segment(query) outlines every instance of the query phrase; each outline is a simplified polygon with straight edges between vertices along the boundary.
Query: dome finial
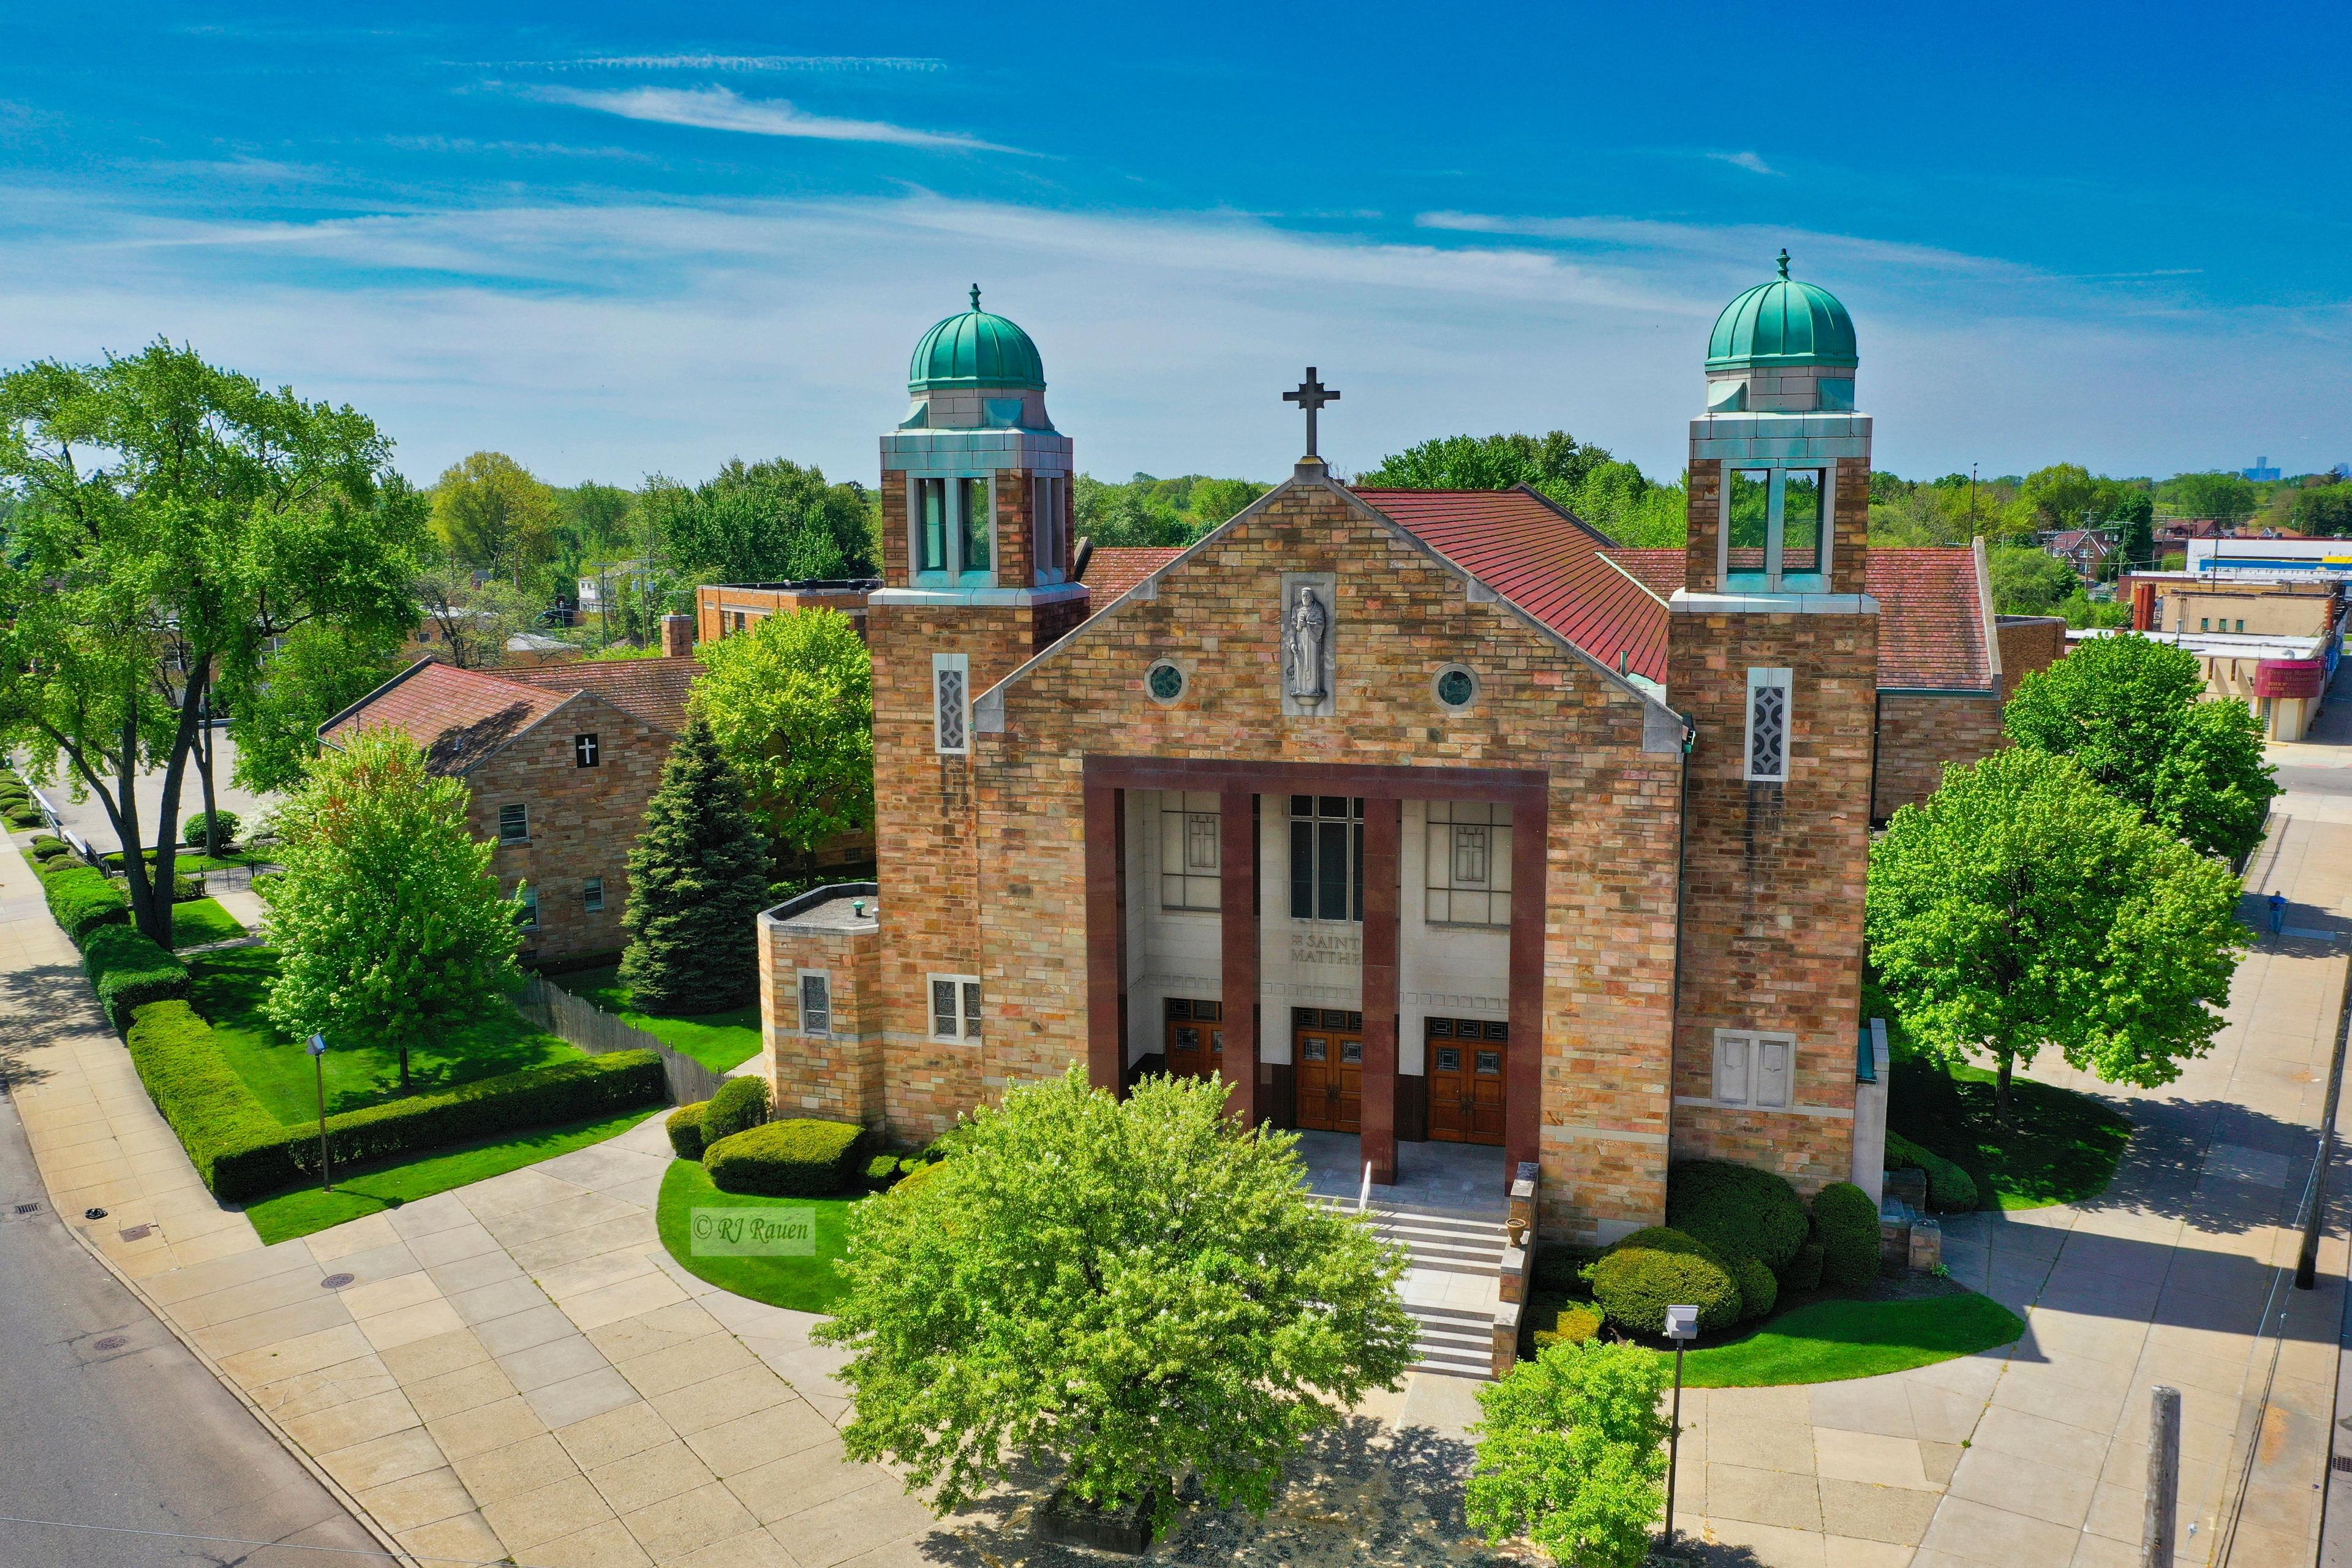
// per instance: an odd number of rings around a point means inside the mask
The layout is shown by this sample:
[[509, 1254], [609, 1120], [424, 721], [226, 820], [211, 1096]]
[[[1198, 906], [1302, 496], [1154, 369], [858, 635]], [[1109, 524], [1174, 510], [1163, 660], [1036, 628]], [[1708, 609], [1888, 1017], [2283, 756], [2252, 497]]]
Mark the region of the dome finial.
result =
[[[971, 311], [978, 312], [981, 309], [981, 287], [975, 283], [970, 289]], [[1783, 262], [1783, 276], [1786, 276], [1785, 257], [1784, 252]]]
[[[1790, 256], [1784, 247], [1780, 252], [1778, 259], [1779, 277], [1785, 281], [1790, 276]], [[975, 302], [977, 292], [975, 289]]]

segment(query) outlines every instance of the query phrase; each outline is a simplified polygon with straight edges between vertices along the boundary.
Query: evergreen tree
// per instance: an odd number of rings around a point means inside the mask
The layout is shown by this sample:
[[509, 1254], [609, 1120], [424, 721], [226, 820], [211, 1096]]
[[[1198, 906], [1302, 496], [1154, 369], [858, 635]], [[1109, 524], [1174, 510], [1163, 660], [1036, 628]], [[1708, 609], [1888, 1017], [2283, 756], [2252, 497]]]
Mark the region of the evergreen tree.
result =
[[741, 784], [729, 767], [708, 722], [695, 718], [672, 750], [661, 783], [647, 807], [643, 831], [629, 858], [630, 892], [623, 923], [629, 938], [618, 975], [637, 1006], [650, 1013], [690, 1015], [715, 1012], [743, 1005], [757, 991], [756, 916], [767, 900], [768, 843], [750, 811]]

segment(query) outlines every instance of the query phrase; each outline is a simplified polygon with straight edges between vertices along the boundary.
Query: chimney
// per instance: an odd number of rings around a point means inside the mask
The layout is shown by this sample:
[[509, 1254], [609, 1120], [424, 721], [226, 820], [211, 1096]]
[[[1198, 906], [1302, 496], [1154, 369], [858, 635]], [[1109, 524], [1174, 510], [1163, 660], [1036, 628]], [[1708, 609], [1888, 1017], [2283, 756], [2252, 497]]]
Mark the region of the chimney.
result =
[[687, 657], [692, 655], [695, 639], [695, 617], [683, 614], [667, 614], [661, 618], [663, 650], [665, 657]]

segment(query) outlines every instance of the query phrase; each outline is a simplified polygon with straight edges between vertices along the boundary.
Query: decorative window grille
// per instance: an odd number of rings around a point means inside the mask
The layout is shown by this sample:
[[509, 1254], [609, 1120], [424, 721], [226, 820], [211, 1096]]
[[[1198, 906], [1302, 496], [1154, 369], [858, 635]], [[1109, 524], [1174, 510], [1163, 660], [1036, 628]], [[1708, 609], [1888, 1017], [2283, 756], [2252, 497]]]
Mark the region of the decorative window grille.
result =
[[583, 884], [583, 908], [588, 912], [602, 912], [604, 908], [604, 885], [602, 878], [588, 878]]
[[596, 733], [581, 733], [574, 736], [575, 765], [582, 768], [592, 768], [599, 765], [600, 753], [599, 738]]
[[831, 1015], [829, 976], [817, 973], [803, 973], [799, 977], [800, 1026], [803, 1034], [823, 1036], [831, 1034]]
[[933, 656], [936, 749], [942, 753], [967, 753], [970, 750], [970, 703], [968, 655], [942, 654]]
[[530, 837], [527, 804], [511, 804], [499, 806], [499, 839], [503, 844], [528, 844]]
[[1426, 919], [1433, 924], [1507, 927], [1510, 922], [1511, 862], [1511, 809], [1507, 805], [1441, 801], [1429, 803], [1426, 834]]
[[1792, 1104], [1794, 1037], [1718, 1030], [1716, 1036], [1713, 1097], [1719, 1104], [1785, 1110]]
[[1212, 792], [1164, 792], [1160, 796], [1160, 881], [1163, 909], [1213, 910], [1221, 908], [1221, 816], [1219, 796]]
[[1786, 668], [1752, 668], [1748, 670], [1746, 777], [1750, 782], [1784, 782], [1788, 779], [1792, 671]]
[[935, 975], [929, 977], [933, 1038], [944, 1040], [978, 1039], [981, 1036], [981, 984], [977, 976]]
[[1291, 796], [1291, 918], [1300, 920], [1360, 922], [1363, 919], [1362, 870], [1365, 804], [1362, 798], [1303, 795]]

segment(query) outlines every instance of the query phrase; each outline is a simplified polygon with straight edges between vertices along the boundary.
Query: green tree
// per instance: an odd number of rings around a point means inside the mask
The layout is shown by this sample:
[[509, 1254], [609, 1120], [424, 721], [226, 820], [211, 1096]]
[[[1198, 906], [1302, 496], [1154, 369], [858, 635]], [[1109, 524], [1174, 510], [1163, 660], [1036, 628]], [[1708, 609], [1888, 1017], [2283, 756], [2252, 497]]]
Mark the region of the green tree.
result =
[[748, 464], [735, 458], [709, 480], [691, 489], [656, 476], [639, 498], [658, 552], [676, 570], [698, 580], [739, 583], [871, 575], [877, 568], [869, 496], [856, 483], [828, 484], [820, 469], [780, 458]]
[[895, 1460], [944, 1513], [1021, 1465], [1058, 1469], [1075, 1496], [1103, 1508], [1129, 1504], [1149, 1489], [1162, 1525], [1175, 1511], [1175, 1485], [1191, 1473], [1220, 1505], [1265, 1509], [1287, 1459], [1311, 1433], [1337, 1423], [1370, 1389], [1393, 1385], [1413, 1360], [1413, 1325], [1393, 1293], [1402, 1260], [1361, 1220], [1317, 1205], [1307, 1193], [1294, 1134], [1245, 1128], [1230, 1115], [1223, 1081], [1149, 1078], [1123, 1100], [1090, 1087], [1077, 1067], [1061, 1079], [1016, 1087], [953, 1132], [951, 1155], [917, 1187], [852, 1209], [845, 1297], [816, 1337], [855, 1352], [840, 1376], [853, 1390], [856, 1414], [842, 1434], [851, 1458]]
[[1555, 430], [1539, 437], [1516, 433], [1477, 437], [1465, 435], [1431, 439], [1385, 458], [1378, 468], [1358, 477], [1358, 484], [1371, 488], [1502, 489], [1522, 484], [1563, 483], [1572, 494], [1592, 468], [1613, 460], [1607, 449], [1578, 442], [1566, 431]]
[[495, 571], [520, 590], [540, 574], [554, 544], [558, 514], [554, 491], [511, 458], [498, 452], [478, 451], [444, 471], [432, 490], [432, 526], [436, 538], [452, 563]]
[[671, 749], [660, 784], [646, 807], [642, 833], [628, 857], [629, 894], [623, 922], [628, 938], [618, 974], [638, 1006], [650, 1013], [699, 1015], [742, 1005], [757, 990], [756, 917], [767, 900], [768, 845], [746, 803], [742, 784], [726, 762], [708, 721], [695, 717]]
[[2210, 518], [2226, 524], [2242, 522], [2255, 511], [2258, 499], [2254, 485], [2239, 474], [2219, 471], [2179, 474], [2158, 487], [2157, 499], [2175, 516], [2189, 518]]
[[1653, 1527], [1662, 1519], [1669, 1420], [1660, 1407], [1667, 1379], [1664, 1358], [1638, 1344], [1590, 1342], [1549, 1345], [1536, 1361], [1519, 1363], [1504, 1379], [1476, 1391], [1483, 1418], [1473, 1430], [1478, 1440], [1476, 1467], [1466, 1487], [1466, 1522], [1492, 1542], [1524, 1535], [1554, 1561], [1584, 1568], [1638, 1568], [1650, 1555]]
[[[212, 684], [249, 690], [273, 639], [316, 623], [372, 637], [405, 628], [415, 612], [409, 585], [426, 539], [423, 502], [390, 468], [390, 445], [368, 419], [207, 364], [193, 350], [159, 342], [138, 354], [86, 366], [40, 362], [0, 378], [0, 488], [16, 495], [9, 551], [0, 560], [0, 746], [22, 747], [37, 778], [67, 774], [99, 798], [126, 849], [152, 840], [156, 858], [124, 857], [132, 917], [141, 931], [167, 948], [183, 785]], [[132, 784], [149, 768], [162, 771], [160, 811], [146, 816]]]
[[2000, 545], [1988, 551], [1988, 565], [1997, 610], [2002, 614], [2042, 616], [2055, 613], [2060, 604], [2077, 588], [2077, 578], [2072, 567], [2065, 562], [2032, 545]]
[[1988, 1056], [1996, 1064], [1996, 1114], [2008, 1120], [2013, 1069], [2053, 1044], [2068, 1063], [2105, 1081], [2152, 1087], [2172, 1082], [2220, 1029], [2243, 932], [2233, 916], [2241, 889], [2225, 864], [2200, 856], [2101, 787], [2074, 759], [2020, 747], [1946, 772], [1943, 784], [1926, 803], [1901, 808], [1871, 851], [1865, 921], [1873, 962], [1911, 1038], [1948, 1061]]
[[2091, 514], [2097, 493], [2096, 483], [2084, 466], [2062, 463], [2035, 471], [2025, 478], [2021, 497], [2032, 510], [2036, 526], [2043, 531], [2080, 528]]
[[436, 655], [461, 668], [491, 668], [506, 662], [509, 639], [530, 628], [535, 619], [520, 592], [509, 584], [494, 578], [477, 584], [470, 571], [444, 562], [418, 574], [415, 585], [416, 613]]
[[501, 898], [490, 865], [495, 846], [467, 832], [468, 790], [462, 781], [431, 773], [417, 744], [398, 731], [373, 726], [358, 731], [312, 763], [308, 782], [275, 814], [284, 873], [256, 883], [268, 907], [268, 932], [279, 967], [263, 1010], [277, 1027], [297, 1039], [321, 1031], [333, 1042], [398, 1042], [402, 1090], [410, 1088], [409, 1041], [492, 1013], [523, 979], [515, 961], [521, 941], [517, 900]]
[[228, 731], [237, 748], [234, 781], [249, 791], [268, 794], [292, 790], [304, 781], [311, 759], [320, 753], [320, 726], [394, 674], [401, 638], [397, 631], [364, 630], [313, 621], [294, 628], [257, 666], [237, 671], [223, 683], [223, 695], [231, 716]]
[[690, 697], [693, 711], [709, 722], [721, 752], [744, 785], [782, 870], [804, 868], [820, 843], [839, 834], [869, 831], [875, 820], [871, 660], [865, 643], [848, 618], [831, 609], [813, 608], [766, 617], [749, 632], [706, 645], [700, 652], [705, 671]]
[[2019, 746], [2072, 757], [2093, 780], [2200, 852], [2235, 860], [2257, 844], [2277, 786], [2263, 754], [2261, 727], [2242, 702], [2203, 697], [2205, 679], [2197, 657], [2176, 646], [2142, 636], [2126, 634], [2087, 640], [2047, 668], [2026, 677], [2005, 709], [2005, 728]]
[[2352, 537], [2352, 483], [2338, 481], [2305, 488], [2295, 492], [2290, 514], [2291, 526], [2299, 531], [2321, 537]]

